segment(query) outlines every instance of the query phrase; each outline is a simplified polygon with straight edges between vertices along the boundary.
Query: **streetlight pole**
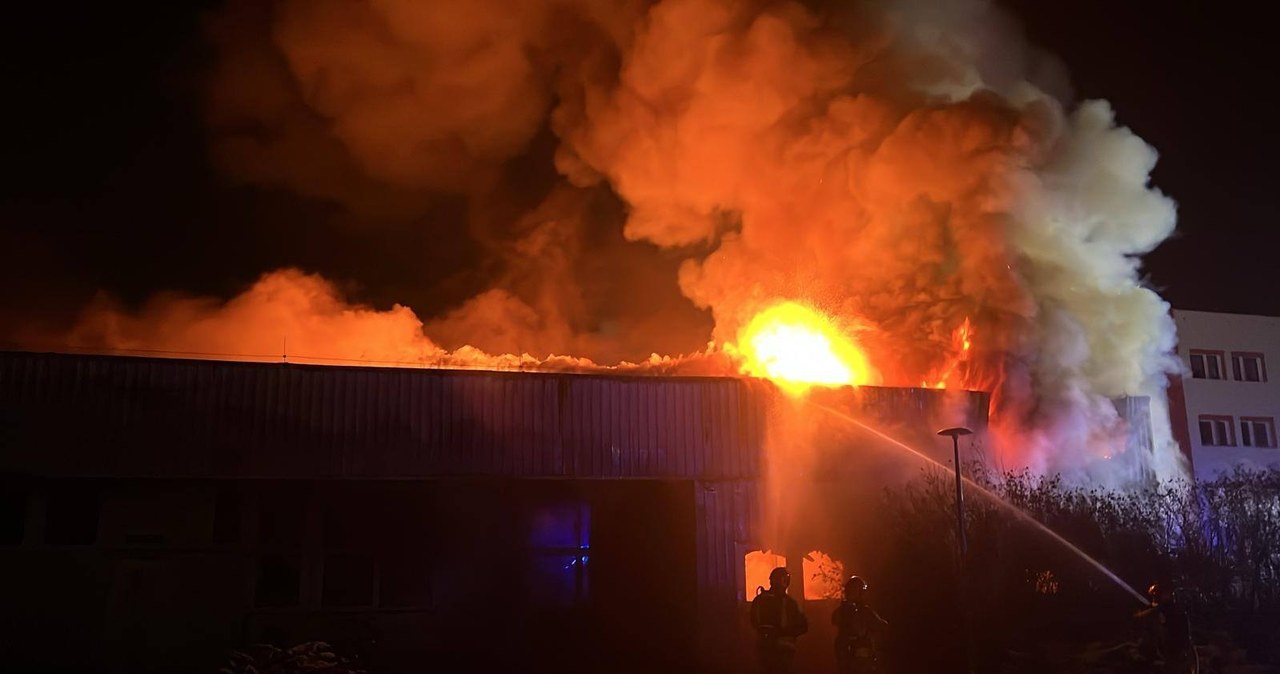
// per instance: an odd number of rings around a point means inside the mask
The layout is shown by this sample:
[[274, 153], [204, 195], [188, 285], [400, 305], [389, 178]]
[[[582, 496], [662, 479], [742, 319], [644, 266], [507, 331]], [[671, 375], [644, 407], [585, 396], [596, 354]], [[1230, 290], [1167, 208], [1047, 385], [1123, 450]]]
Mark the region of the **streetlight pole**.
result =
[[953, 449], [956, 501], [956, 515], [960, 601], [959, 614], [961, 633], [964, 645], [966, 671], [974, 672], [972, 646], [969, 633], [969, 621], [967, 615], [967, 543], [964, 522], [962, 478], [958, 444], [958, 437], [973, 434], [970, 429], [963, 427], [953, 427], [938, 431], [937, 435], [950, 437], [953, 442]]
[[937, 435], [950, 437], [953, 442], [953, 448], [955, 479], [957, 529], [957, 537], [959, 553], [962, 567], [967, 554], [967, 543], [964, 524], [962, 479], [958, 445], [958, 437], [973, 434], [970, 429], [962, 427], [954, 427], [938, 431]]

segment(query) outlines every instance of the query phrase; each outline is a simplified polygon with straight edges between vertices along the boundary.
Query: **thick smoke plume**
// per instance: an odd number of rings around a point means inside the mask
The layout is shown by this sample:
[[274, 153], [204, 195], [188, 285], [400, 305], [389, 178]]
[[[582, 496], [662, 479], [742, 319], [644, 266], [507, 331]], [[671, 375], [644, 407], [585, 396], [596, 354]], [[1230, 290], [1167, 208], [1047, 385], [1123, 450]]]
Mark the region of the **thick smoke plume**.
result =
[[[1150, 395], [1158, 446], [1149, 467], [1167, 478], [1182, 470], [1162, 406], [1174, 335], [1167, 304], [1140, 280], [1140, 258], [1172, 233], [1175, 205], [1147, 183], [1157, 153], [1116, 121], [1105, 101], [1064, 105], [1065, 79], [1053, 61], [1024, 43], [1011, 22], [985, 1], [865, 2], [831, 8], [795, 2], [664, 0], [655, 3], [578, 1], [287, 1], [234, 5], [211, 20], [210, 34], [222, 58], [211, 80], [209, 119], [215, 160], [235, 178], [331, 201], [362, 217], [411, 220], [442, 194], [468, 202], [471, 222], [440, 234], [482, 241], [496, 269], [491, 289], [423, 326], [405, 309], [361, 314], [326, 302], [252, 304], [269, 283], [322, 286], [322, 280], [283, 271], [226, 305], [176, 304], [163, 316], [164, 334], [189, 334], [195, 347], [239, 350], [236, 325], [265, 318], [238, 310], [242, 304], [286, 311], [307, 332], [306, 311], [324, 312], [350, 333], [316, 332], [316, 352], [438, 358], [468, 343], [490, 353], [581, 356], [609, 362], [692, 344], [731, 344], [754, 313], [785, 299], [816, 305], [853, 330], [887, 385], [969, 387], [994, 391], [993, 428], [1003, 467], [1065, 472], [1078, 478], [1121, 479], [1108, 460], [1123, 449], [1124, 427], [1109, 399]], [[147, 343], [130, 313], [98, 310], [79, 329]], [[508, 217], [492, 206], [523, 190], [536, 195]], [[655, 298], [674, 277], [687, 303]], [[973, 349], [961, 356], [956, 337], [962, 328]]]

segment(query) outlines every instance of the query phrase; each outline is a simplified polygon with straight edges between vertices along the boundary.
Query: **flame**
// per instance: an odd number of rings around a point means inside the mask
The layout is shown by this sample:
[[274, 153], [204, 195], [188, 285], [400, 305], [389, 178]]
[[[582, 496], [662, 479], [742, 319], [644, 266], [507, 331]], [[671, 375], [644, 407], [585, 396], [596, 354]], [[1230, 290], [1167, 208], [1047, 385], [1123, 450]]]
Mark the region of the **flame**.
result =
[[970, 319], [966, 317], [963, 322], [952, 334], [952, 354], [945, 365], [935, 370], [932, 376], [922, 382], [922, 388], [928, 388], [945, 389], [957, 373], [961, 365], [969, 361], [972, 344], [972, 328]]
[[861, 349], [838, 328], [830, 317], [803, 305], [793, 302], [785, 302], [760, 311], [739, 334], [738, 349], [744, 359], [741, 372], [748, 375], [773, 379], [788, 395], [801, 395], [814, 385], [835, 387], [866, 384], [874, 379], [875, 373]]

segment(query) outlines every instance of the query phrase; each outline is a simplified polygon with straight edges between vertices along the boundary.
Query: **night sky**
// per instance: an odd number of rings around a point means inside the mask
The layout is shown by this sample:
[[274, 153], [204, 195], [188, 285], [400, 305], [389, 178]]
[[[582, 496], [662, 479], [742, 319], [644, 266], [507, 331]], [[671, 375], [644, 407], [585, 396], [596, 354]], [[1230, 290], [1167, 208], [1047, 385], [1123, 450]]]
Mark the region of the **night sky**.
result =
[[[230, 296], [267, 270], [293, 264], [337, 280], [355, 300], [386, 306], [400, 301], [427, 317], [484, 289], [486, 276], [466, 242], [441, 245], [435, 227], [457, 226], [461, 206], [446, 199], [418, 222], [355, 224], [333, 216], [333, 206], [280, 191], [232, 183], [208, 162], [201, 96], [213, 52], [202, 37], [202, 17], [219, 3], [119, 7], [88, 3], [77, 9], [32, 2], [6, 16], [0, 45], [6, 103], [0, 109], [6, 134], [0, 204], [0, 320], [5, 327], [26, 320], [66, 322], [100, 289], [135, 304], [159, 289]], [[1106, 98], [1114, 104], [1118, 119], [1161, 152], [1153, 182], [1179, 203], [1180, 234], [1145, 259], [1150, 282], [1177, 308], [1280, 315], [1269, 256], [1275, 249], [1271, 156], [1279, 146], [1274, 111], [1267, 99], [1276, 64], [1267, 47], [1274, 29], [1269, 21], [1206, 3], [1136, 3], [1005, 0], [1034, 43], [1057, 55], [1068, 69], [1077, 98]], [[548, 161], [554, 138], [536, 144], [528, 161]]]

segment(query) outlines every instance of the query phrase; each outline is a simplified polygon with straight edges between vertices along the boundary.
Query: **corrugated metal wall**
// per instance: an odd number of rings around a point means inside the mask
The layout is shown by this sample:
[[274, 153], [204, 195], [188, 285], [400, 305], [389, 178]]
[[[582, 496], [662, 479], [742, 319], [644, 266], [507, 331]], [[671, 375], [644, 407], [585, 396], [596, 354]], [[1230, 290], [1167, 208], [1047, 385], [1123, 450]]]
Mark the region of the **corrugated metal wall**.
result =
[[758, 542], [757, 524], [761, 521], [759, 483], [743, 481], [705, 482], [695, 484], [696, 531], [698, 554], [699, 647], [707, 664], [742, 667], [749, 665], [752, 652], [742, 646], [750, 640], [743, 616], [746, 597], [742, 595], [745, 584], [744, 556]]
[[739, 479], [757, 476], [767, 388], [731, 378], [654, 378], [564, 374], [360, 368], [17, 353], [0, 353], [0, 403], [6, 431], [1, 469], [59, 475], [298, 477], [392, 477], [485, 475], [527, 477], [618, 477]]
[[[0, 470], [52, 476], [359, 478], [490, 476], [545, 478], [652, 478], [694, 480], [700, 644], [704, 661], [734, 666], [744, 654], [742, 617], [743, 555], [759, 538], [762, 442], [777, 390], [763, 382], [730, 378], [688, 378], [367, 368], [0, 352]], [[865, 388], [818, 395], [823, 403], [875, 418], [907, 419], [920, 426], [960, 397], [975, 430], [985, 426], [987, 397], [981, 393]]]

